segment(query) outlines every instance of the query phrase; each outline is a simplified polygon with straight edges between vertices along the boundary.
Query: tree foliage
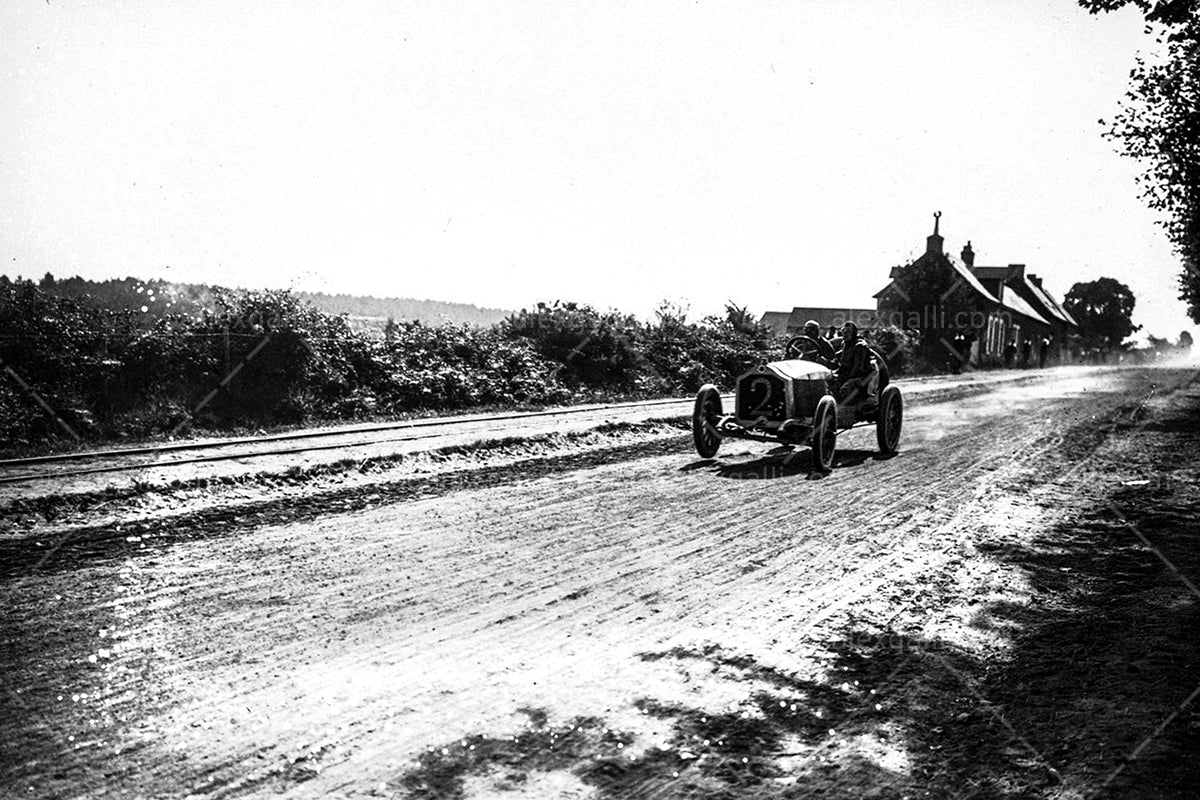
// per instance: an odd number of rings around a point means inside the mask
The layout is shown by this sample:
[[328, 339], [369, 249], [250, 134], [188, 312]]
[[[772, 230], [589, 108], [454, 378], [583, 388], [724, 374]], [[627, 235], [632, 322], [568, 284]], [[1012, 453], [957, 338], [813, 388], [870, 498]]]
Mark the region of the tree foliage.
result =
[[1180, 296], [1187, 304], [1190, 317], [1200, 323], [1200, 0], [1079, 0], [1081, 6], [1093, 13], [1110, 11], [1132, 4], [1146, 16], [1148, 33], [1157, 33], [1157, 41], [1165, 47], [1163, 58], [1151, 60], [1140, 55], [1131, 76], [1131, 85], [1117, 117], [1107, 124], [1106, 136], [1120, 142], [1124, 153], [1143, 162], [1146, 168], [1139, 182], [1145, 199], [1151, 207], [1163, 213], [1163, 225], [1184, 266], [1180, 277]]
[[[94, 440], [178, 435], [194, 429], [227, 430], [513, 405], [540, 406], [574, 401], [690, 394], [707, 382], [730, 390], [739, 374], [782, 356], [783, 343], [745, 307], [729, 302], [722, 314], [692, 322], [683, 308], [664, 303], [648, 323], [622, 313], [569, 302], [541, 303], [490, 327], [391, 320], [377, 337], [351, 326], [346, 315], [330, 315], [289, 291], [249, 291], [204, 287], [203, 302], [167, 305], [165, 287], [152, 282], [113, 281], [101, 297], [57, 295], [66, 282], [48, 275], [38, 282], [0, 277], [0, 451], [19, 451], [65, 437]], [[880, 329], [872, 341], [897, 372], [909, 366], [914, 339], [903, 331]]]
[[900, 338], [890, 332], [880, 344], [882, 352], [904, 354], [890, 357], [890, 365], [897, 373], [909, 367], [912, 361], [920, 362], [918, 368], [925, 372], [935, 365], [961, 367], [965, 353], [954, 354], [952, 348], [969, 347], [961, 337], [975, 335], [971, 327], [961, 325], [973, 312], [981, 310], [980, 300], [946, 255], [926, 254], [911, 264], [893, 269], [894, 285], [881, 302], [880, 310], [899, 316], [907, 328], [919, 330], [919, 335]]
[[531, 310], [523, 310], [510, 316], [501, 326], [506, 335], [526, 339], [541, 356], [561, 365], [560, 378], [573, 388], [612, 389], [619, 391], [633, 391], [639, 388], [638, 381], [642, 364], [640, 340], [641, 329], [634, 317], [616, 311], [600, 312], [586, 304], [555, 302], [551, 304], [539, 303]]
[[490, 327], [391, 321], [377, 338], [350, 326], [347, 316], [327, 314], [289, 291], [233, 291], [206, 287], [203, 304], [168, 307], [163, 286], [114, 280], [101, 298], [60, 296], [57, 291], [70, 282], [47, 276], [38, 282], [0, 278], [0, 450], [20, 449], [64, 436], [67, 428], [78, 438], [95, 440], [177, 434], [192, 428], [231, 429], [520, 404], [537, 406], [583, 399], [680, 394], [712, 381], [726, 388], [746, 369], [779, 356], [779, 344], [748, 310], [730, 303], [725, 315], [691, 323], [682, 310], [665, 311], [650, 325], [617, 311], [601, 312], [579, 303], [543, 303]]
[[1126, 338], [1141, 327], [1132, 324], [1131, 317], [1137, 300], [1128, 286], [1112, 278], [1103, 277], [1094, 281], [1074, 284], [1066, 296], [1063, 305], [1079, 324], [1081, 333], [1088, 345], [1106, 350], [1119, 349]]

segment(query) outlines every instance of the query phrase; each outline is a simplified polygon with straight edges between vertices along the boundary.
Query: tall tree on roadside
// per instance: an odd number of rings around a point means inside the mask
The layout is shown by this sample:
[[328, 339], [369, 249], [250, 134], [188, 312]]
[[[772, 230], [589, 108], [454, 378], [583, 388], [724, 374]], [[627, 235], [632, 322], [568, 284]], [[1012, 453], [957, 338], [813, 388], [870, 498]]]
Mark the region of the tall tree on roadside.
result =
[[1106, 351], [1119, 349], [1126, 338], [1142, 327], [1132, 324], [1131, 319], [1136, 300], [1130, 288], [1115, 279], [1104, 277], [1094, 281], [1074, 284], [1065, 297], [1063, 306], [1079, 323], [1082, 335], [1089, 346], [1098, 347]]
[[1187, 304], [1190, 317], [1200, 323], [1200, 0], [1079, 0], [1079, 4], [1092, 13], [1111, 11], [1132, 4], [1143, 13], [1148, 24], [1146, 30], [1157, 35], [1157, 42], [1165, 45], [1164, 57], [1151, 63], [1140, 55], [1131, 76], [1131, 86], [1117, 116], [1108, 126], [1106, 136], [1121, 142], [1124, 153], [1147, 164], [1139, 183], [1149, 206], [1163, 213], [1165, 230], [1183, 263], [1180, 279], [1180, 296]]

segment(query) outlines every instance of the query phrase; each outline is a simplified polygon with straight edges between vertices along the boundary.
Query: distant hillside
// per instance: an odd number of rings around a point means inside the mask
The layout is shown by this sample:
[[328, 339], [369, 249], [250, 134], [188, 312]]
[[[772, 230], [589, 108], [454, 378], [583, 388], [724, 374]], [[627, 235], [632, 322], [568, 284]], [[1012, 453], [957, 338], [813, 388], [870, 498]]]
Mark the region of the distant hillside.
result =
[[[92, 303], [116, 311], [128, 309], [145, 312], [150, 318], [173, 314], [193, 315], [214, 306], [213, 287], [199, 284], [182, 284], [156, 279], [147, 280], [131, 277], [95, 281], [77, 276], [57, 279], [49, 272], [39, 280], [27, 279], [45, 293], [75, 299], [88, 298]], [[25, 280], [20, 275], [10, 281], [7, 275], [0, 275], [0, 285], [8, 283], [20, 283]]]
[[511, 315], [512, 311], [502, 309], [478, 307], [474, 305], [441, 301], [391, 297], [381, 298], [341, 294], [333, 295], [322, 293], [296, 292], [297, 296], [310, 302], [318, 308], [329, 313], [384, 320], [391, 317], [399, 321], [417, 320], [427, 324], [467, 324], [486, 327], [501, 321]]
[[[213, 292], [223, 288], [201, 284], [178, 283], [156, 279], [146, 280], [130, 277], [97, 281], [75, 277], [58, 279], [49, 273], [34, 282], [43, 291], [65, 297], [77, 298], [90, 297], [104, 307], [115, 309], [143, 309], [150, 315], [199, 313], [203, 308], [213, 308]], [[307, 301], [326, 313], [350, 315], [360, 328], [381, 331], [388, 316], [400, 321], [416, 320], [428, 324], [464, 324], [486, 327], [501, 321], [513, 313], [502, 309], [482, 308], [468, 304], [407, 298], [381, 298], [343, 294], [331, 295], [323, 293], [294, 292], [295, 296]], [[0, 275], [0, 283], [11, 280], [6, 276]]]

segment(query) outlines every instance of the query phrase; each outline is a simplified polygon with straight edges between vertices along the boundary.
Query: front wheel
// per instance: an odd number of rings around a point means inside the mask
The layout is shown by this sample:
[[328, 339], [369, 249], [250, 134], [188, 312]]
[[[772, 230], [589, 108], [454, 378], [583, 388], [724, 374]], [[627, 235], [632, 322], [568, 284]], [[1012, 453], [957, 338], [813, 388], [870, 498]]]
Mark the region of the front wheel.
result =
[[877, 426], [877, 440], [880, 452], [886, 455], [897, 453], [903, 419], [903, 403], [900, 391], [896, 386], [888, 385], [881, 393], [878, 406], [876, 428]]
[[717, 425], [723, 413], [722, 402], [718, 389], [713, 384], [705, 384], [697, 393], [692, 421], [694, 441], [697, 453], [704, 459], [712, 459], [716, 454], [722, 441]]
[[837, 424], [837, 405], [833, 396], [825, 395], [818, 403], [815, 410], [811, 444], [814, 471], [828, 472], [832, 469], [836, 446]]

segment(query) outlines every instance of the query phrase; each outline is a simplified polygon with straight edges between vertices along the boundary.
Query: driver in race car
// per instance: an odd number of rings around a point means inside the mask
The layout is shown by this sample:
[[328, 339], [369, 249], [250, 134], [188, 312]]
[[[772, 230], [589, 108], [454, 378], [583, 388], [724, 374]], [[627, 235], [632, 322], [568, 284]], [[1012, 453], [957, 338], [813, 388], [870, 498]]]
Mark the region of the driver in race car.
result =
[[830, 342], [822, 336], [819, 323], [814, 320], [808, 320], [803, 327], [803, 334], [815, 343], [815, 352], [806, 353], [810, 360], [832, 367], [836, 362], [836, 354]]
[[837, 366], [834, 372], [834, 378], [838, 387], [837, 394], [838, 402], [860, 403], [874, 393], [872, 383], [877, 387], [879, 373], [871, 351], [865, 342], [859, 338], [857, 324], [847, 321], [843, 326], [841, 332], [844, 343]]

